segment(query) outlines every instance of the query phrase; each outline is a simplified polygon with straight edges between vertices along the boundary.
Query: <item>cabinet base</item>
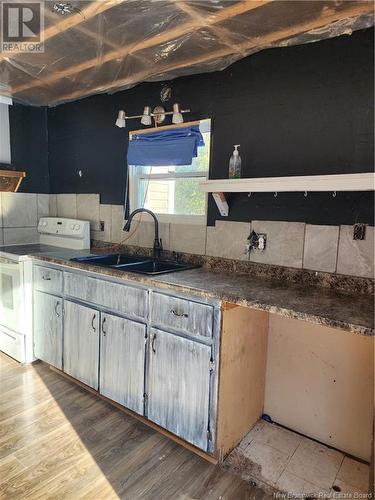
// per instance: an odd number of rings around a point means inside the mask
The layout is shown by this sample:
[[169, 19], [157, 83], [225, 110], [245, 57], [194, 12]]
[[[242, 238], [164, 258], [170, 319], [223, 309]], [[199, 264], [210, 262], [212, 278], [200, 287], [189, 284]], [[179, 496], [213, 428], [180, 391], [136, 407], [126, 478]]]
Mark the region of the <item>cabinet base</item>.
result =
[[79, 386], [103, 400], [132, 417], [140, 421], [151, 428], [159, 432], [202, 458], [215, 465], [219, 463], [219, 459], [213, 455], [205, 452], [187, 442], [144, 417], [132, 411], [117, 403], [102, 395], [97, 391], [77, 380], [51, 365], [48, 365], [51, 370], [75, 384]]

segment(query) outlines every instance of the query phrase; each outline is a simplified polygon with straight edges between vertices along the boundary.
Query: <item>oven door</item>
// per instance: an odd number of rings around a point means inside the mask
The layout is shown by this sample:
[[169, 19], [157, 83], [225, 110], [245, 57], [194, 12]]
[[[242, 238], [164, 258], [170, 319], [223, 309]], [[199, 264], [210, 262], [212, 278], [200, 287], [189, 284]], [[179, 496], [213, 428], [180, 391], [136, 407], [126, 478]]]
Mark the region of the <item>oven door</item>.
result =
[[0, 326], [4, 326], [18, 333], [22, 333], [23, 317], [23, 271], [23, 264], [6, 258], [0, 257]]

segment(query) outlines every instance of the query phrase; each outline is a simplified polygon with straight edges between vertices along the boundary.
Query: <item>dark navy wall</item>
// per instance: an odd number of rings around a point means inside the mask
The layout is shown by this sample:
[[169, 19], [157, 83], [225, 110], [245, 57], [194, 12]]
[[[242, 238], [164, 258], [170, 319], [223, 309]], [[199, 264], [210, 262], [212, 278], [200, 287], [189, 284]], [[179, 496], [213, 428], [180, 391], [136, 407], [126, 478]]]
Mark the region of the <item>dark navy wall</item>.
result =
[[[193, 110], [189, 118], [213, 118], [211, 178], [227, 178], [228, 162], [233, 144], [240, 143], [244, 177], [345, 173], [373, 171], [373, 52], [374, 30], [370, 29], [347, 36], [301, 46], [266, 50], [235, 63], [225, 71], [180, 78], [170, 82], [173, 96], [168, 106], [176, 101]], [[161, 83], [146, 83], [129, 90], [110, 95], [99, 95], [63, 105], [48, 110], [50, 188], [52, 193], [100, 193], [102, 203], [119, 204], [123, 202], [126, 173], [127, 136], [129, 129], [141, 128], [138, 120], [128, 122], [128, 129], [118, 129], [114, 124], [118, 109], [125, 109], [128, 114], [138, 114], [147, 103], [153, 106], [160, 104]], [[312, 194], [305, 198], [302, 193], [290, 194], [255, 194], [248, 198], [246, 194], [234, 194], [230, 196], [230, 220], [244, 221], [252, 219], [286, 220], [333, 224], [360, 222], [373, 223], [373, 195], [369, 193], [337, 193], [335, 199], [330, 193]], [[220, 218], [214, 203], [209, 201], [209, 224]]]
[[20, 188], [20, 192], [30, 192], [49, 193], [48, 146], [47, 117], [47, 109], [19, 105], [14, 103], [9, 109], [9, 113], [11, 144], [11, 165], [15, 170], [26, 171], [27, 176], [22, 182]]

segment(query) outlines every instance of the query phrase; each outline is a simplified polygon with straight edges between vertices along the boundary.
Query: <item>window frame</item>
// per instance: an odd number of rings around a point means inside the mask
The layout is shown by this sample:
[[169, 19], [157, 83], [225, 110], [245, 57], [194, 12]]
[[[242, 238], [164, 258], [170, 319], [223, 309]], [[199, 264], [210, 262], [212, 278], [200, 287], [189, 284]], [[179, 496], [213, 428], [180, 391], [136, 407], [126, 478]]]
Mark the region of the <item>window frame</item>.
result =
[[[139, 184], [141, 180], [146, 180], [150, 179], [150, 174], [143, 173], [139, 166], [128, 165], [128, 199], [130, 212], [143, 205], [138, 199], [139, 193]], [[155, 212], [160, 222], [169, 223], [183, 223], [199, 225], [206, 225], [207, 221], [208, 201], [208, 193], [204, 193], [205, 199], [205, 209], [204, 214], [200, 215], [182, 214], [168, 214]], [[173, 180], [178, 179], [202, 178], [202, 181], [209, 178], [211, 155], [211, 143], [212, 137], [211, 135], [209, 157], [209, 164], [206, 171], [202, 171], [192, 170], [186, 173], [171, 173], [151, 174], [151, 179]], [[189, 122], [171, 126], [159, 127], [156, 129], [142, 129], [142, 133], [168, 128], [183, 128], [193, 124], [197, 124], [201, 125], [202, 122], [207, 122], [208, 129], [204, 131], [212, 133], [211, 124], [211, 119], [203, 119], [196, 122]], [[140, 213], [135, 216], [135, 220], [143, 220], [144, 214]], [[131, 135], [138, 133], [140, 131], [132, 131], [129, 135], [129, 140], [131, 140]]]

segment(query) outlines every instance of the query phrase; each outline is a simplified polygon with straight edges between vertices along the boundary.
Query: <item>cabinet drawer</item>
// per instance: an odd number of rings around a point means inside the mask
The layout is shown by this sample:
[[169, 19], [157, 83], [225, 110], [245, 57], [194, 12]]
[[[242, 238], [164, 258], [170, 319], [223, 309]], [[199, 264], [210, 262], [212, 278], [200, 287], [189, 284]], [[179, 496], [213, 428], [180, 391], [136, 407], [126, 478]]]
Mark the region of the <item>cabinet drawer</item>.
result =
[[206, 337], [212, 337], [213, 325], [213, 307], [211, 306], [184, 299], [174, 297], [158, 293], [152, 293], [151, 302], [151, 320], [155, 325], [178, 330], [194, 335]]
[[55, 269], [39, 266], [34, 266], [34, 289], [45, 292], [49, 293], [53, 293], [62, 294], [62, 271]]
[[65, 272], [64, 277], [64, 293], [69, 296], [75, 298], [105, 307], [114, 311], [134, 317], [143, 318], [146, 316], [147, 306], [147, 291], [142, 289], [137, 288], [121, 284], [109, 282], [104, 280], [80, 275], [73, 273]]
[[0, 330], [0, 351], [2, 351], [11, 357], [22, 363], [25, 362], [25, 345], [24, 336], [22, 335], [6, 333], [6, 332]]

